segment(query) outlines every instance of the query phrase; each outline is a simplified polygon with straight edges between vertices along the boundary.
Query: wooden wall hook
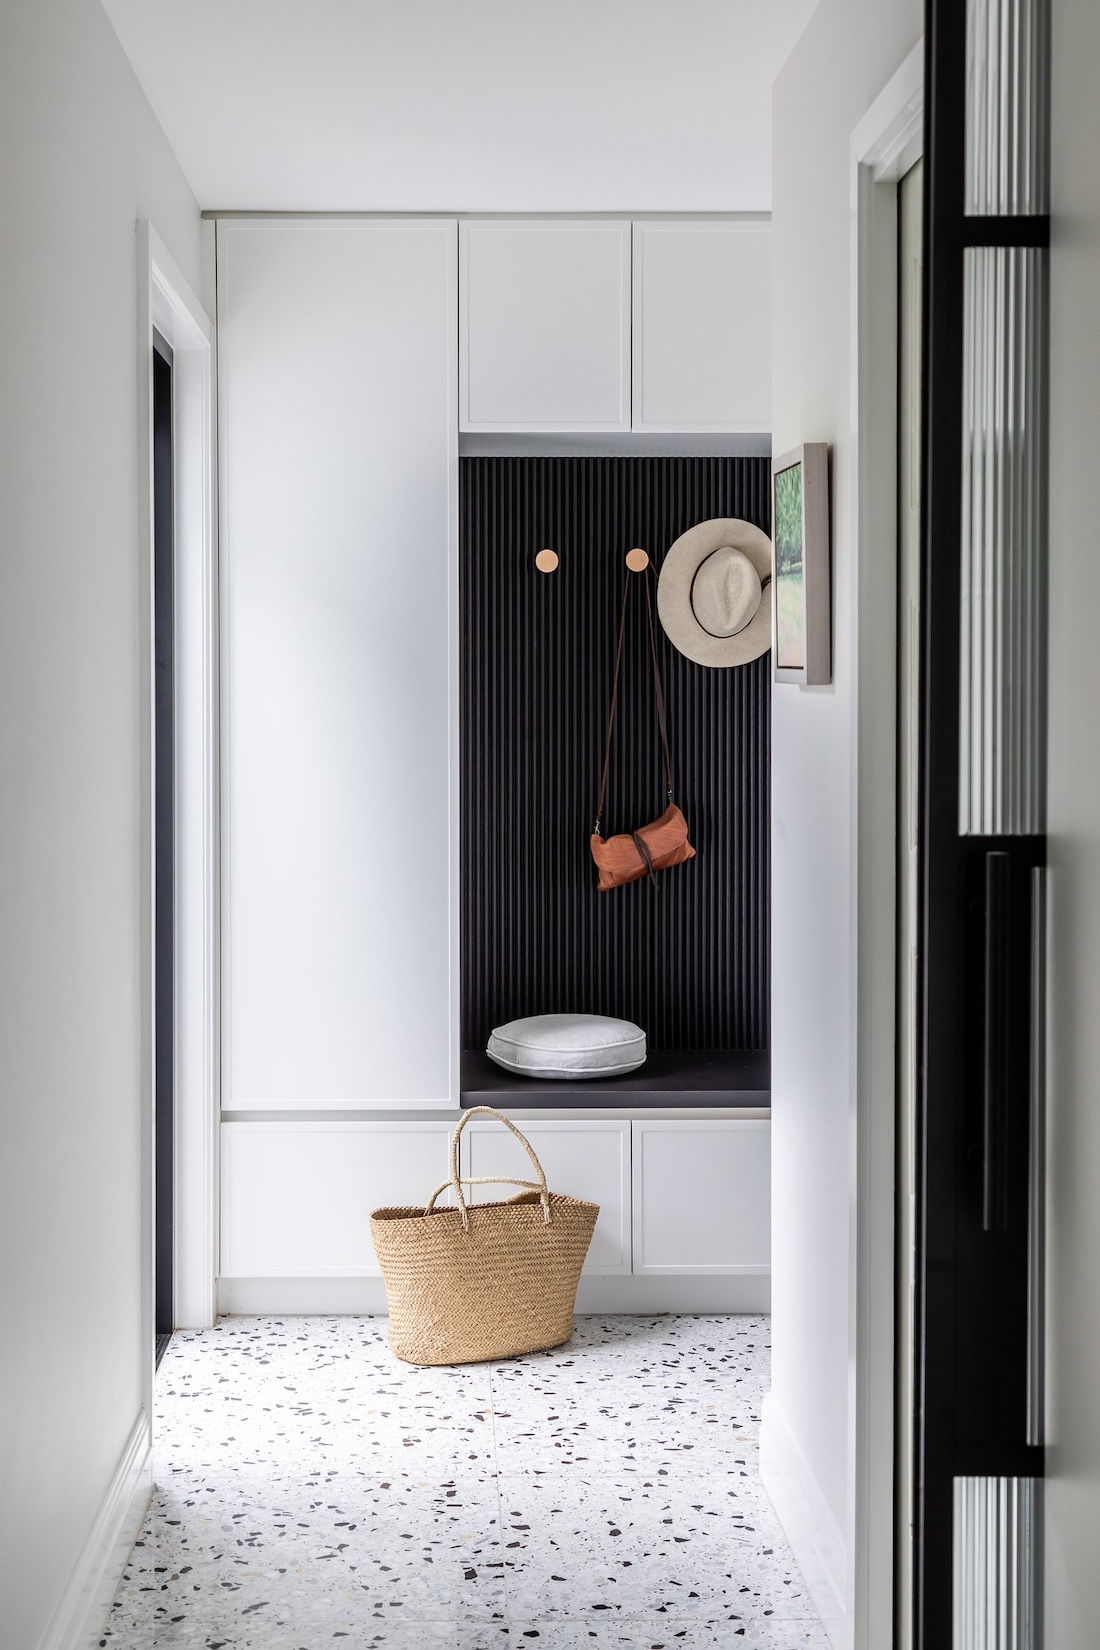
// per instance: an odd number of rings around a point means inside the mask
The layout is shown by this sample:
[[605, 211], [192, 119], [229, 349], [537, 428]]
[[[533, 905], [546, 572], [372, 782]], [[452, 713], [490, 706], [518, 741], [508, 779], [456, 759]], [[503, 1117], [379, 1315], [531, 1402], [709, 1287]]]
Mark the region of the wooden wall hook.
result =
[[559, 558], [556, 552], [549, 548], [544, 548], [537, 553], [535, 559], [535, 565], [540, 572], [547, 574], [555, 571], [559, 565]]
[[625, 557], [627, 567], [633, 572], [642, 572], [649, 566], [650, 558], [647, 552], [640, 548], [632, 548]]

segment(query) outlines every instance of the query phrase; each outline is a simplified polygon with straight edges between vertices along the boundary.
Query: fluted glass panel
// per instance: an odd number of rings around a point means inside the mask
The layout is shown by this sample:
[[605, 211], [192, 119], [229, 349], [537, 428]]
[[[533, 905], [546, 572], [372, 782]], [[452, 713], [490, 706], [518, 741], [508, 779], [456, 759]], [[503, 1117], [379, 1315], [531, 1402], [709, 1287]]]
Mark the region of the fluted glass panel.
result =
[[1045, 828], [1044, 785], [1045, 746], [1046, 456], [1046, 251], [1034, 248], [976, 247], [965, 252], [962, 533], [961, 538], [960, 833], [988, 835], [1039, 833]]
[[1049, 0], [967, 0], [966, 211], [971, 214], [1000, 215], [1044, 213], [1048, 211], [1048, 85]]
[[1032, 1478], [968, 1477], [954, 1479], [953, 1594], [953, 1650], [1036, 1650], [1040, 1641], [1038, 1590], [1041, 1557], [1040, 1530], [1041, 1482]]

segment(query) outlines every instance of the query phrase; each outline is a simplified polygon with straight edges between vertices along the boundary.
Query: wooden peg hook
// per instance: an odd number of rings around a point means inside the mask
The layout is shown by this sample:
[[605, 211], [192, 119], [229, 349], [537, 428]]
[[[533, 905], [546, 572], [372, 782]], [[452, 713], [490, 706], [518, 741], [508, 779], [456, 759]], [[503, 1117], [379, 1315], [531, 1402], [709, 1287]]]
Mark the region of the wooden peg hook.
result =
[[545, 548], [536, 553], [535, 564], [538, 570], [545, 574], [554, 572], [559, 567], [559, 558], [556, 552], [549, 548]]
[[645, 549], [637, 548], [632, 548], [625, 557], [627, 568], [636, 573], [644, 571], [649, 566], [650, 558]]

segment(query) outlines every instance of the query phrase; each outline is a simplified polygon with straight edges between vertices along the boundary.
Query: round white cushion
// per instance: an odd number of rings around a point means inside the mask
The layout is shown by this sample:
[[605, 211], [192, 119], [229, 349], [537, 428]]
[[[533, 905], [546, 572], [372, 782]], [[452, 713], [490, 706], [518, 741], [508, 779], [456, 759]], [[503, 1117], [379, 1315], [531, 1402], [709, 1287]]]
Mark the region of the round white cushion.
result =
[[485, 1052], [501, 1067], [524, 1076], [562, 1080], [584, 1080], [627, 1073], [640, 1067], [646, 1059], [646, 1034], [634, 1023], [609, 1017], [581, 1014], [549, 1014], [521, 1018], [493, 1030]]

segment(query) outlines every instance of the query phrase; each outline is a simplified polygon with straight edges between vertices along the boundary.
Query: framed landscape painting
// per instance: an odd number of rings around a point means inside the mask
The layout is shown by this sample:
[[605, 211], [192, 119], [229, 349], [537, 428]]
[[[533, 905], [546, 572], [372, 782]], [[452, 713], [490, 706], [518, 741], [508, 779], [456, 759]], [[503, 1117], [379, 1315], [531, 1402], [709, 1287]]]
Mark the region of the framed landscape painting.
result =
[[807, 443], [773, 461], [773, 534], [775, 561], [773, 592], [774, 680], [807, 686], [825, 685], [831, 683], [831, 611], [828, 470], [828, 448], [826, 443]]

